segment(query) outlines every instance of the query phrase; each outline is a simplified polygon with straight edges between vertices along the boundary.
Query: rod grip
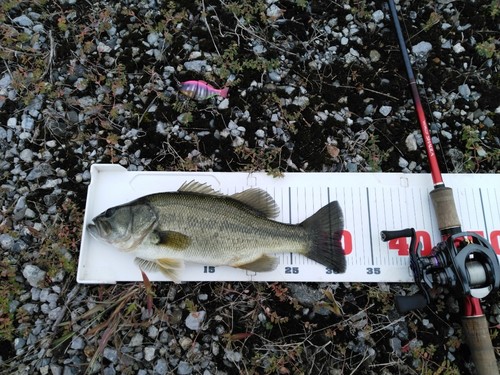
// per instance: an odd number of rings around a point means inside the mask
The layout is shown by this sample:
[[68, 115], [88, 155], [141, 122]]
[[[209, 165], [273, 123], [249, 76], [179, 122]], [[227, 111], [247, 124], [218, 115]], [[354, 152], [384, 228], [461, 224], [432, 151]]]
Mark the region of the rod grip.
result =
[[481, 315], [482, 316], [464, 317], [462, 320], [463, 329], [466, 340], [471, 352], [472, 358], [477, 370], [477, 375], [499, 375], [499, 370], [488, 328], [488, 323], [485, 316]]
[[454, 199], [452, 189], [447, 187], [440, 187], [433, 189], [430, 193], [430, 197], [433, 204], [434, 210], [437, 218], [438, 224], [440, 231], [445, 231], [452, 228], [460, 228], [461, 226], [458, 216]]

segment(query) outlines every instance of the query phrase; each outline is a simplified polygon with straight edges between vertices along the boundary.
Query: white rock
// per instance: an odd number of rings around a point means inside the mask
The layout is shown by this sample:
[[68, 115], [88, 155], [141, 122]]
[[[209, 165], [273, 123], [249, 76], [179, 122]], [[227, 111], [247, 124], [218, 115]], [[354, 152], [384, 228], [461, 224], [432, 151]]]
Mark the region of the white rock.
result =
[[381, 22], [384, 18], [384, 14], [383, 11], [379, 10], [376, 10], [372, 15], [372, 19], [377, 23]]
[[112, 49], [111, 47], [100, 41], [97, 47], [97, 51], [101, 53], [107, 53], [111, 51]]
[[418, 55], [427, 55], [432, 49], [432, 44], [428, 42], [424, 41], [421, 42], [417, 44], [412, 47], [412, 53]]
[[225, 98], [219, 103], [218, 108], [220, 110], [227, 109], [229, 106], [229, 99], [227, 98]]
[[25, 277], [29, 284], [33, 287], [39, 287], [41, 283], [45, 278], [46, 272], [42, 270], [39, 267], [29, 264], [24, 267], [24, 268], [22, 272], [24, 277]]
[[465, 50], [465, 49], [460, 43], [456, 43], [453, 47], [453, 51], [458, 54], [464, 52]]
[[379, 108], [379, 112], [384, 116], [388, 116], [392, 110], [392, 107], [390, 106], [382, 106]]
[[417, 141], [414, 133], [412, 133], [408, 135], [405, 141], [407, 147], [409, 151], [416, 151], [418, 147], [417, 145]]
[[205, 318], [206, 312], [204, 311], [200, 311], [196, 312], [191, 312], [188, 316], [185, 321], [186, 327], [192, 330], [196, 331], [200, 329], [203, 322]]
[[17, 122], [17, 118], [13, 117], [12, 117], [7, 120], [7, 126], [10, 128], [16, 128]]
[[471, 95], [471, 91], [468, 85], [467, 84], [463, 84], [458, 87], [458, 90], [461, 96], [466, 99]]
[[149, 362], [153, 360], [155, 357], [155, 351], [156, 351], [155, 347], [147, 347], [145, 348], [144, 349], [144, 359]]
[[147, 39], [148, 44], [151, 46], [155, 45], [158, 41], [159, 37], [159, 34], [155, 32], [151, 32], [153, 33], [148, 34]]

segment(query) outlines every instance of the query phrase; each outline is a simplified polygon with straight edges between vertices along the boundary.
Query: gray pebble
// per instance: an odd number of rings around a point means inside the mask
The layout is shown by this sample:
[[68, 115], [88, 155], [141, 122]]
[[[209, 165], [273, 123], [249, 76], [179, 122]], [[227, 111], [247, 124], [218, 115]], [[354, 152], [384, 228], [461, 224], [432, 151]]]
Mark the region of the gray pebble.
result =
[[402, 157], [400, 157], [399, 160], [399, 165], [401, 168], [405, 168], [408, 167], [409, 163], [407, 160]]
[[380, 53], [376, 50], [371, 50], [369, 54], [369, 55], [371, 62], [377, 62], [379, 61], [381, 57]]
[[42, 282], [45, 278], [46, 272], [42, 270], [38, 267], [34, 265], [29, 264], [24, 267], [24, 268], [22, 272], [24, 277], [25, 277], [29, 284], [33, 287], [39, 287]]
[[50, 320], [55, 321], [57, 320], [63, 308], [61, 307], [57, 307], [55, 308], [49, 312], [48, 317]]
[[26, 15], [22, 15], [13, 19], [12, 21], [20, 26], [29, 27], [33, 25], [33, 21], [28, 17]]
[[23, 162], [31, 163], [33, 159], [33, 151], [29, 149], [25, 149], [21, 151], [20, 156], [21, 160], [25, 161]]
[[31, 116], [24, 114], [22, 116], [21, 125], [22, 129], [28, 132], [31, 132], [34, 128], [34, 120]]
[[179, 375], [188, 375], [192, 373], [193, 371], [192, 365], [187, 362], [183, 361], [181, 361], [178, 366], [177, 373]]
[[192, 61], [188, 61], [184, 63], [184, 66], [187, 70], [192, 71], [199, 73], [200, 73], [205, 70], [209, 70], [207, 64], [206, 60], [196, 60]]
[[357, 172], [358, 169], [358, 165], [355, 163], [351, 162], [347, 162], [346, 167], [349, 173], [350, 172]]
[[428, 42], [424, 41], [422, 41], [412, 47], [412, 53], [416, 55], [427, 55], [432, 49], [432, 44]]
[[464, 99], [468, 99], [470, 97], [471, 93], [471, 91], [468, 85], [467, 84], [463, 84], [458, 87], [458, 90], [460, 94]]
[[159, 375], [163, 375], [167, 374], [168, 369], [168, 365], [165, 359], [159, 359], [156, 364], [154, 368], [154, 373]]
[[3, 250], [11, 250], [14, 244], [14, 238], [8, 234], [4, 233], [2, 234], [0, 234], [0, 245]]
[[280, 74], [274, 71], [272, 71], [268, 73], [268, 75], [269, 79], [274, 82], [279, 82], [281, 81], [281, 77]]
[[115, 364], [118, 358], [116, 349], [106, 347], [103, 352], [103, 357]]
[[27, 207], [26, 202], [26, 196], [21, 196], [17, 201], [13, 211], [13, 216], [12, 216], [15, 221], [18, 221], [24, 218]]
[[143, 341], [143, 337], [140, 333], [136, 333], [132, 338], [130, 341], [129, 345], [133, 347], [140, 346], [141, 346]]
[[27, 176], [26, 179], [29, 181], [33, 181], [38, 179], [42, 177], [46, 177], [52, 175], [53, 175], [53, 170], [51, 166], [47, 163], [40, 163], [40, 164], [34, 167]]
[[153, 325], [151, 325], [148, 329], [148, 337], [155, 339], [158, 335], [159, 331], [157, 327]]
[[82, 350], [85, 346], [85, 342], [82, 337], [78, 336], [74, 336], [71, 343], [71, 349], [78, 350]]
[[14, 348], [16, 351], [21, 349], [25, 346], [26, 342], [26, 340], [24, 338], [16, 337], [14, 341]]

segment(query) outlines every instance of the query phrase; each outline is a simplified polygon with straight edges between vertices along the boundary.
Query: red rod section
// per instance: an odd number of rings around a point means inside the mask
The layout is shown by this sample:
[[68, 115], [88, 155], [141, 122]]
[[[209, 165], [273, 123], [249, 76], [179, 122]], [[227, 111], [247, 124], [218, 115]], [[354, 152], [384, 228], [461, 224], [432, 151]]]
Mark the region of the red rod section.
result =
[[444, 186], [435, 151], [432, 142], [432, 140], [419, 94], [406, 46], [401, 29], [395, 5], [393, 1], [389, 1], [390, 10], [396, 31], [406, 70], [415, 107], [423, 138], [430, 166], [434, 187]]

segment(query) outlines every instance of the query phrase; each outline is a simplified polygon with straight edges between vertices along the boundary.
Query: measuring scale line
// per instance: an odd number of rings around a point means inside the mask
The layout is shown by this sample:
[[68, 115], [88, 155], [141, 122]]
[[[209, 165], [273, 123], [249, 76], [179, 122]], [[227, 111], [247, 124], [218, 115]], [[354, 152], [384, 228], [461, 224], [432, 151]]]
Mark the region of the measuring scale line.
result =
[[368, 225], [369, 233], [370, 245], [371, 261], [371, 265], [375, 265], [374, 262], [374, 251], [373, 247], [372, 230], [371, 215], [370, 206], [370, 202], [369, 189], [367, 186], [366, 190], [368, 218]]
[[485, 231], [485, 238], [488, 238], [489, 236], [489, 232], [487, 224], [486, 215], [483, 199], [482, 190], [482, 188], [479, 188], [479, 193], [481, 205], [483, 219], [484, 223]]

